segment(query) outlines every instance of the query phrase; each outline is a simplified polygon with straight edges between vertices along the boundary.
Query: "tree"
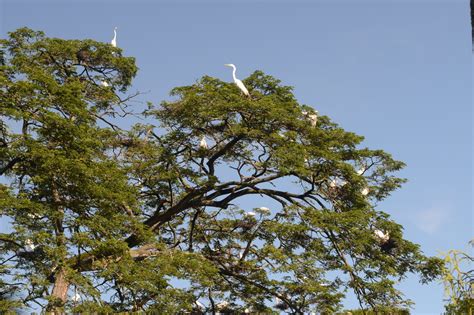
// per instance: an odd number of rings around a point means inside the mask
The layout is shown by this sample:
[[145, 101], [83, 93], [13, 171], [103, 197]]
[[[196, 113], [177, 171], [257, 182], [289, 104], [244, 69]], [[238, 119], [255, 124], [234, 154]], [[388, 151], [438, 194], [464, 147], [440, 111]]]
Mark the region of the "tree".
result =
[[[290, 87], [281, 85], [280, 81], [259, 71], [244, 80], [253, 98], [242, 97], [236, 85], [205, 76], [192, 85], [175, 88], [171, 91], [172, 100], [150, 107], [142, 114], [151, 124], [138, 124], [129, 130], [120, 128], [122, 118], [130, 114], [126, 93], [137, 70], [133, 58], [123, 56], [120, 48], [90, 40], [66, 40], [46, 37], [43, 33], [24, 28], [11, 33], [9, 38], [1, 41], [0, 113], [2, 118], [0, 140], [0, 172], [8, 181], [0, 186], [0, 214], [11, 222], [12, 231], [0, 234], [0, 245], [11, 274], [1, 285], [15, 292], [14, 297], [25, 306], [37, 305], [46, 311], [159, 311], [163, 313], [217, 311], [285, 311], [295, 313], [314, 311], [326, 313], [338, 310], [347, 289], [354, 290], [363, 308], [404, 307], [411, 303], [393, 285], [409, 273], [418, 272], [422, 282], [432, 281], [441, 273], [442, 259], [424, 256], [417, 245], [403, 238], [402, 227], [375, 206], [405, 181], [392, 174], [405, 165], [383, 151], [360, 147], [363, 137], [344, 130], [325, 116], [319, 117], [316, 127], [307, 121], [313, 107], [297, 103]], [[374, 234], [375, 227], [390, 234], [390, 242], [382, 243]], [[246, 198], [254, 204], [253, 209], [243, 209], [238, 205]], [[198, 146], [203, 136], [209, 147]]]
[[[444, 255], [445, 265], [446, 267], [443, 271], [443, 281], [445, 289], [445, 294], [449, 297], [449, 302], [445, 307], [447, 314], [472, 314], [474, 310], [474, 269], [463, 271], [464, 266], [469, 266], [474, 262], [474, 258], [467, 253], [456, 250], [451, 250]], [[474, 240], [471, 240], [471, 245], [474, 245]]]

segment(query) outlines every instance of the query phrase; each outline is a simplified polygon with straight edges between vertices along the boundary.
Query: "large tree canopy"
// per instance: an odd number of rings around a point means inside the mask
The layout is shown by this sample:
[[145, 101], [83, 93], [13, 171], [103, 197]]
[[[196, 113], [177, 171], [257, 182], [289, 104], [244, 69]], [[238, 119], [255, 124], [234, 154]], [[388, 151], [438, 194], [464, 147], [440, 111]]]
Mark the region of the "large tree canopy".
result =
[[[123, 56], [121, 49], [91, 40], [67, 40], [52, 38], [26, 28], [10, 33], [10, 38], [0, 41], [0, 176], [0, 214], [11, 226], [0, 234], [2, 262], [0, 287], [4, 310], [18, 305], [58, 312], [63, 310], [94, 311], [158, 310], [163, 313], [215, 311], [284, 311], [292, 313], [338, 311], [348, 289], [354, 292], [363, 308], [403, 307], [411, 303], [393, 286], [410, 272], [419, 273], [422, 282], [433, 280], [440, 272], [441, 260], [424, 256], [417, 245], [403, 238], [402, 227], [376, 206], [405, 181], [392, 174], [404, 165], [383, 151], [361, 147], [362, 137], [344, 130], [325, 116], [320, 116], [315, 127], [307, 118], [315, 112], [311, 106], [299, 104], [289, 87], [281, 85], [280, 81], [258, 70], [243, 81], [253, 97], [245, 98], [234, 84], [205, 76], [192, 85], [172, 89], [170, 100], [148, 108], [142, 115], [149, 124], [138, 124], [129, 130], [120, 129], [122, 119], [130, 115], [126, 93], [137, 71], [133, 58]], [[382, 241], [373, 233], [376, 228], [391, 236], [389, 241]], [[208, 146], [199, 145], [204, 136]]]

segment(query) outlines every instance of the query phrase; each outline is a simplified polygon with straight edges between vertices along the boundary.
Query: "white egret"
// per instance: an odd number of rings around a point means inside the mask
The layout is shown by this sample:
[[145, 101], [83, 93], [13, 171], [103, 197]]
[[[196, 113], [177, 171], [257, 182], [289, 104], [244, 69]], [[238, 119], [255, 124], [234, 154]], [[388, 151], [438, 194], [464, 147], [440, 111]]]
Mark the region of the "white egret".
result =
[[250, 212], [246, 212], [245, 215], [246, 216], [252, 217], [256, 216], [256, 213], [251, 211]]
[[114, 36], [112, 40], [111, 39], [111, 44], [113, 47], [117, 47], [117, 39], [116, 41], [117, 33], [117, 27], [115, 27], [114, 30]]
[[40, 218], [40, 215], [36, 213], [28, 213], [27, 216], [32, 219], [35, 219]]
[[101, 81], [101, 85], [105, 87], [108, 87], [109, 85], [107, 81]]
[[74, 302], [78, 302], [82, 299], [81, 298], [80, 294], [76, 292], [72, 298], [72, 301]]
[[310, 123], [312, 127], [316, 127], [318, 116], [318, 111], [314, 111], [316, 112], [312, 114], [310, 114], [307, 116], [309, 119]]
[[32, 252], [34, 251], [36, 246], [35, 245], [31, 239], [27, 239], [25, 242], [25, 248], [27, 252]]
[[368, 195], [369, 191], [370, 191], [368, 187], [366, 187], [361, 190], [361, 194], [364, 196]]
[[358, 169], [357, 172], [358, 175], [362, 175], [365, 171], [365, 168], [361, 167], [363, 168]]
[[199, 143], [200, 148], [204, 149], [208, 149], [208, 146], [205, 136], [202, 136], [201, 140], [200, 141], [200, 145]]
[[377, 229], [373, 231], [375, 235], [382, 243], [384, 243], [388, 242], [390, 237], [389, 238], [389, 233], [385, 233], [382, 231]]
[[233, 64], [225, 64], [225, 66], [232, 67], [233, 69], [233, 78], [234, 82], [244, 94], [245, 95], [248, 97], [250, 97], [250, 93], [249, 92], [245, 86], [242, 81], [236, 78], [236, 66]]
[[263, 207], [259, 207], [258, 210], [261, 212], [265, 213], [270, 214], [271, 212], [269, 208], [265, 207], [261, 206]]
[[329, 186], [332, 188], [334, 188], [338, 186], [337, 181], [338, 180], [334, 179], [330, 182]]

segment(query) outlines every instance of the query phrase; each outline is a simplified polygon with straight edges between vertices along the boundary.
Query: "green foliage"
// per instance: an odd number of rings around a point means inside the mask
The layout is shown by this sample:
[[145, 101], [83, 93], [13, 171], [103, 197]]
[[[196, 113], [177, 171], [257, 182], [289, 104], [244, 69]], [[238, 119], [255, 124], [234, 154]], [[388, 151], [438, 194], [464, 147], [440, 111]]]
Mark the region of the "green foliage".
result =
[[[361, 147], [363, 137], [344, 130], [326, 116], [320, 116], [315, 127], [308, 122], [308, 114], [316, 113], [311, 106], [297, 103], [290, 87], [282, 85], [280, 81], [258, 70], [243, 81], [253, 97], [243, 97], [236, 85], [206, 76], [191, 85], [172, 89], [170, 99], [159, 106], [150, 105], [143, 117], [160, 125], [137, 124], [130, 130], [119, 129], [120, 117], [128, 115], [126, 91], [137, 71], [132, 57], [123, 57], [121, 49], [91, 40], [67, 40], [52, 38], [25, 28], [11, 33], [9, 38], [1, 41], [0, 104], [0, 172], [9, 182], [0, 186], [0, 215], [11, 220], [12, 231], [0, 234], [0, 244], [4, 258], [12, 256], [9, 269], [18, 286], [4, 276], [0, 287], [17, 292], [11, 298], [27, 307], [39, 302], [46, 311], [107, 312], [157, 311], [164, 313], [215, 311], [230, 312], [308, 312], [331, 313], [339, 310], [347, 288], [354, 291], [362, 306], [378, 310], [382, 307], [406, 307], [411, 303], [393, 286], [409, 273], [419, 273], [422, 282], [433, 281], [440, 273], [442, 260], [424, 256], [417, 245], [403, 238], [403, 228], [374, 206], [406, 181], [393, 174], [405, 165], [384, 151]], [[375, 227], [390, 234], [390, 247], [374, 236]], [[245, 198], [253, 198], [255, 209], [241, 209], [237, 204]], [[258, 208], [270, 200], [274, 202], [272, 209]], [[209, 142], [208, 148], [198, 146], [203, 136]], [[75, 291], [82, 299], [74, 301], [71, 295]], [[199, 308], [197, 299], [206, 305]]]
[[[474, 310], [474, 270], [464, 270], [464, 268], [470, 266], [474, 262], [474, 258], [467, 253], [456, 250], [451, 250], [444, 254], [445, 267], [443, 270], [443, 282], [445, 290], [445, 294], [448, 298], [449, 303], [445, 306], [446, 314], [472, 314]], [[474, 240], [471, 240], [471, 245], [474, 245]]]
[[408, 309], [403, 309], [387, 307], [377, 307], [377, 309], [375, 310], [348, 310], [337, 314], [340, 315], [409, 315], [410, 313]]

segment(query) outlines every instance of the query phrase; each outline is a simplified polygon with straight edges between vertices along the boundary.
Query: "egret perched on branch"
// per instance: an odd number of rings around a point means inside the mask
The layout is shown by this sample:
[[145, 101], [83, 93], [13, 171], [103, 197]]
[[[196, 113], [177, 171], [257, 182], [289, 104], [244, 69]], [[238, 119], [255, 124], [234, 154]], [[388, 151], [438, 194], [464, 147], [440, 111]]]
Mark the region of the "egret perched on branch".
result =
[[301, 113], [305, 118], [306, 119], [308, 119], [312, 127], [316, 127], [318, 116], [318, 111], [315, 110], [313, 113], [309, 113], [308, 111], [304, 110], [302, 110]]
[[249, 92], [245, 86], [242, 81], [236, 78], [236, 66], [233, 64], [225, 64], [225, 66], [232, 67], [233, 69], [233, 78], [234, 82], [243, 93], [248, 97], [250, 97], [250, 96]]
[[27, 252], [32, 252], [34, 251], [36, 247], [32, 240], [31, 239], [27, 239], [25, 242], [25, 248]]
[[251, 211], [250, 212], [246, 212], [245, 215], [245, 216], [252, 217], [256, 216], [256, 213]]
[[27, 216], [32, 219], [35, 219], [40, 218], [40, 215], [36, 213], [28, 213]]
[[73, 296], [72, 298], [73, 302], [78, 302], [82, 299], [81, 298], [80, 294], [76, 292]]
[[361, 194], [364, 196], [368, 195], [369, 191], [370, 191], [368, 187], [366, 187], [361, 190]]
[[109, 85], [107, 81], [101, 81], [101, 85], [105, 87], [108, 87]]
[[389, 241], [389, 237], [390, 238], [388, 233], [384, 233], [383, 231], [377, 229], [373, 231], [375, 232], [374, 233], [377, 238], [378, 238], [381, 243], [385, 243]]
[[116, 30], [117, 32], [117, 27], [115, 27], [114, 30], [114, 36], [112, 40], [111, 39], [111, 44], [113, 47], [117, 47], [117, 42], [116, 40], [117, 34]]
[[316, 112], [312, 114], [310, 114], [307, 116], [309, 120], [312, 127], [316, 127], [318, 116], [318, 111], [314, 111]]
[[263, 206], [256, 209], [258, 210], [262, 213], [265, 214], [269, 215], [267, 214], [271, 214], [271, 212], [269, 208]]
[[393, 249], [398, 247], [397, 241], [391, 237], [390, 236], [388, 232], [384, 233], [383, 231], [377, 229], [373, 231], [375, 232], [374, 233], [379, 242], [380, 247], [382, 251], [389, 254], [392, 253]]
[[208, 146], [205, 136], [202, 136], [201, 140], [200, 141], [200, 145], [199, 143], [200, 148], [204, 149], [208, 149]]

